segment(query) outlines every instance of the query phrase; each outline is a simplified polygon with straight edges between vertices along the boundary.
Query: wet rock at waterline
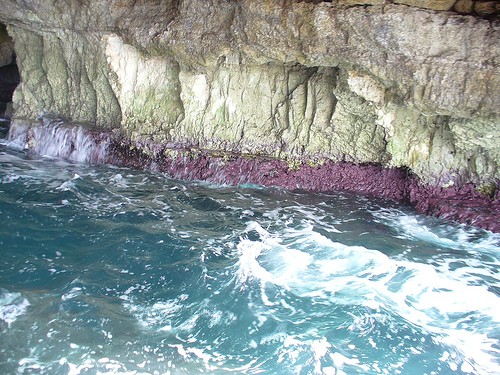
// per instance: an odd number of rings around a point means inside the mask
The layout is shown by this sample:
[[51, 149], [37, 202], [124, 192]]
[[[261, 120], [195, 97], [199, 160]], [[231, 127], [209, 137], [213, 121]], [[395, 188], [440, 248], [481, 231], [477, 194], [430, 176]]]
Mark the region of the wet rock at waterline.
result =
[[[265, 1], [245, 0], [236, 2], [195, 0], [130, 2], [101, 0], [92, 3], [69, 1], [62, 7], [51, 1], [31, 5], [28, 9], [14, 1], [5, 1], [0, 17], [13, 41], [22, 80], [14, 95], [15, 117], [30, 119], [47, 114], [89, 124], [97, 129], [114, 129], [127, 144], [139, 145], [139, 150], [129, 156], [150, 155], [151, 148], [192, 149], [211, 154], [251, 155], [254, 160], [272, 160], [287, 166], [304, 166], [313, 171], [301, 179], [311, 186], [315, 180], [337, 180], [340, 172], [333, 169], [329, 175], [318, 173], [323, 165], [376, 166], [382, 170], [407, 170], [425, 189], [410, 195], [426, 202], [421, 209], [438, 206], [440, 195], [447, 203], [449, 191], [468, 192], [482, 199], [479, 206], [496, 213], [500, 152], [500, 122], [499, 25], [494, 11], [485, 14], [474, 1], [469, 12], [463, 2], [444, 2], [437, 8], [426, 2], [399, 2], [395, 4], [376, 2]], [[363, 187], [365, 175], [353, 174], [353, 185]], [[483, 208], [473, 208], [471, 216], [482, 217]], [[447, 216], [442, 209], [431, 211]], [[469, 201], [458, 198], [459, 206]]]
[[208, 151], [197, 148], [179, 148], [172, 145], [153, 143], [133, 143], [114, 131], [96, 131], [92, 127], [68, 124], [58, 120], [44, 119], [38, 122], [30, 123], [15, 120], [10, 128], [9, 139], [11, 147], [32, 150], [39, 154], [93, 164], [105, 163], [163, 172], [171, 177], [187, 180], [202, 180], [220, 184], [256, 184], [270, 187], [277, 186], [292, 190], [327, 192], [339, 190], [357, 193], [411, 203], [420, 212], [474, 225], [496, 232], [500, 232], [498, 217], [500, 202], [496, 185], [483, 185], [480, 191], [471, 184], [459, 187], [436, 188], [422, 183], [418, 177], [403, 168], [389, 168], [374, 164], [359, 164], [344, 162], [303, 163], [297, 160], [280, 160], [275, 158], [231, 152]]

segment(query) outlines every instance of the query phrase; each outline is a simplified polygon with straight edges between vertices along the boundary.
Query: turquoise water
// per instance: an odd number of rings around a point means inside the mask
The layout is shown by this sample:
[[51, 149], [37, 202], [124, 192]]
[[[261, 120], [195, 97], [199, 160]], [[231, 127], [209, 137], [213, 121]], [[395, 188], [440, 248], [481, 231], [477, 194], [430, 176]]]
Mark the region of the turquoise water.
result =
[[342, 193], [313, 194], [250, 186], [229, 187], [174, 180], [162, 175], [109, 166], [88, 166], [55, 159], [36, 157], [0, 146], [0, 374], [95, 374], [99, 373], [164, 374], [484, 374], [500, 373], [500, 324], [499, 235], [414, 214], [410, 208], [396, 204]]

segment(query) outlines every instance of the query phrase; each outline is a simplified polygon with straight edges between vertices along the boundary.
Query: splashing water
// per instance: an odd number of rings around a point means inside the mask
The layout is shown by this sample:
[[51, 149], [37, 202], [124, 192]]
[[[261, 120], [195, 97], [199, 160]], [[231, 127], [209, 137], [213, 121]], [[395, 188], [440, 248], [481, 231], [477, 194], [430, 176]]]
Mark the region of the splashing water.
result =
[[410, 209], [390, 202], [345, 194], [310, 194], [246, 185], [232, 187], [176, 181], [162, 175], [109, 166], [94, 167], [30, 156], [0, 145], [0, 206], [3, 219], [0, 228], [0, 372], [5, 373], [79, 374], [98, 373], [160, 374], [233, 373], [302, 374], [491, 374], [500, 372], [499, 235], [418, 215]]
[[108, 157], [108, 150], [110, 142], [109, 137], [103, 134], [98, 134], [90, 129], [82, 125], [67, 124], [62, 121], [42, 117], [41, 122], [38, 126], [19, 120], [9, 128], [9, 147], [22, 150], [30, 148], [35, 154], [51, 157], [62, 158], [81, 163], [102, 164], [106, 162]]

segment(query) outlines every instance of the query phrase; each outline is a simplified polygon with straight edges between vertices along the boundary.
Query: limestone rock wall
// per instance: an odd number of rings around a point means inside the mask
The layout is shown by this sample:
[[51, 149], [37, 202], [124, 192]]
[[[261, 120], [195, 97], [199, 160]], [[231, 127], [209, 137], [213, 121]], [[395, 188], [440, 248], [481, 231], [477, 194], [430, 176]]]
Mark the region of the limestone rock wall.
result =
[[17, 117], [33, 118], [48, 113], [81, 121], [88, 121], [103, 127], [116, 126], [120, 123], [121, 112], [120, 107], [110, 83], [109, 70], [106, 66], [106, 58], [100, 47], [100, 39], [93, 33], [83, 34], [78, 32], [57, 30], [51, 31], [33, 31], [22, 28], [9, 28], [10, 34], [14, 38], [18, 64], [21, 74], [21, 82], [14, 94], [15, 113]]
[[99, 0], [24, 2], [4, 0], [0, 21], [8, 25], [8, 33], [14, 40], [22, 81], [14, 96], [16, 116], [30, 118], [50, 114], [106, 128], [117, 128], [132, 140], [166, 144], [173, 148], [186, 147], [269, 156], [314, 165], [329, 160], [407, 167], [428, 183], [443, 186], [472, 182], [478, 185], [495, 183], [499, 180], [500, 140], [500, 91], [499, 54], [500, 24], [495, 19], [427, 9], [422, 4], [367, 2], [321, 2], [257, 0]]

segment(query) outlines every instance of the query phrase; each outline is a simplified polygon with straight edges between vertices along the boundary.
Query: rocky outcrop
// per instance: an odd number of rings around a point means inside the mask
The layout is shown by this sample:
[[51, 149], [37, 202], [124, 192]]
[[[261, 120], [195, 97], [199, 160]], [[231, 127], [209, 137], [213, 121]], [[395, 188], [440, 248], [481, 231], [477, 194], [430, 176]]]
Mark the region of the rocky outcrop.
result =
[[[14, 97], [16, 118], [34, 118], [47, 113], [105, 129], [116, 129], [133, 144], [160, 144], [170, 150], [193, 149], [284, 160], [287, 165], [316, 166], [332, 163], [349, 163], [353, 165], [376, 165], [407, 170], [419, 178], [419, 184], [439, 189], [461, 189], [464, 185], [483, 192], [485, 186], [497, 186], [499, 178], [500, 142], [500, 125], [499, 23], [488, 14], [489, 18], [426, 9], [425, 1], [417, 3], [346, 2], [188, 0], [154, 1], [116, 0], [21, 3], [14, 0], [5, 0], [0, 18], [13, 38], [22, 79]], [[457, 10], [458, 2], [441, 1], [443, 10]]]

